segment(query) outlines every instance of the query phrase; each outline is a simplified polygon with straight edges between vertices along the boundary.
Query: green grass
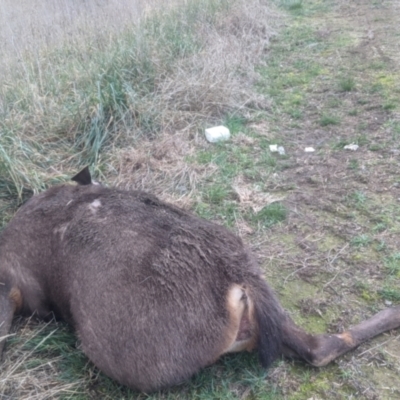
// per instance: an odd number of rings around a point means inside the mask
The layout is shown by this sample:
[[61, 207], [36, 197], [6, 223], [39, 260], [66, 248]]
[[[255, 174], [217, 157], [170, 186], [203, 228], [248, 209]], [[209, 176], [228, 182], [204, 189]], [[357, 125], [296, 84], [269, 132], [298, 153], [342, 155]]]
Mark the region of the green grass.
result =
[[303, 0], [281, 0], [281, 3], [283, 7], [291, 11], [297, 11], [303, 8]]
[[353, 77], [342, 77], [339, 82], [339, 87], [341, 91], [346, 92], [350, 92], [354, 90], [356, 85], [356, 83]]
[[368, 246], [371, 242], [371, 238], [366, 234], [361, 234], [363, 235], [359, 235], [351, 239], [350, 243], [352, 246], [359, 247], [364, 247]]
[[228, 198], [230, 193], [230, 189], [229, 187], [225, 187], [220, 184], [215, 184], [208, 186], [204, 192], [203, 196], [206, 202], [207, 202], [214, 205], [220, 205]]
[[373, 227], [373, 232], [382, 232], [386, 230], [387, 228], [387, 224], [384, 222], [380, 222], [378, 223], [374, 226]]
[[[271, 154], [269, 150], [269, 142], [251, 131], [246, 125], [244, 119], [230, 118], [227, 124], [233, 130], [233, 134], [247, 132], [244, 137], [250, 139], [249, 143], [223, 143], [217, 144], [204, 151], [199, 151], [193, 161], [205, 165], [215, 164], [216, 170], [209, 181], [203, 182], [201, 189], [201, 199], [195, 204], [195, 210], [198, 215], [208, 219], [217, 219], [229, 227], [233, 227], [237, 221], [238, 216], [241, 215], [247, 223], [255, 227], [269, 228], [275, 224], [283, 221], [286, 217], [286, 209], [282, 204], [278, 203], [271, 204], [264, 207], [260, 203], [262, 210], [257, 213], [249, 210], [243, 213], [240, 209], [240, 201], [235, 191], [236, 184], [241, 188], [250, 184], [254, 193], [261, 189], [261, 194], [265, 182], [272, 173], [284, 163], [284, 159], [279, 159]], [[258, 150], [254, 149], [255, 145]]]
[[320, 119], [319, 122], [320, 125], [324, 127], [326, 126], [333, 125], [337, 125], [340, 123], [340, 119], [336, 116], [331, 115], [327, 114], [323, 114]]
[[235, 134], [241, 132], [245, 132], [246, 130], [246, 118], [240, 115], [241, 114], [238, 114], [234, 115], [227, 115], [224, 120], [223, 123], [230, 131], [230, 133], [234, 135]]
[[378, 291], [378, 292], [383, 299], [396, 302], [399, 302], [400, 300], [400, 290], [394, 288], [388, 287], [387, 287]]
[[388, 111], [389, 111], [393, 110], [397, 108], [397, 104], [396, 100], [391, 100], [393, 101], [387, 100], [382, 106], [383, 110]]
[[390, 274], [395, 276], [400, 279], [400, 253], [395, 253], [386, 258], [385, 262], [385, 266]]
[[351, 198], [357, 207], [360, 207], [365, 205], [367, 201], [367, 195], [362, 191], [355, 191], [351, 196]]
[[287, 215], [287, 210], [285, 206], [280, 203], [274, 203], [265, 207], [260, 211], [252, 216], [253, 221], [259, 224], [264, 227], [270, 227], [276, 224], [285, 220]]
[[359, 163], [357, 159], [353, 159], [349, 160], [349, 168], [353, 170], [355, 170], [359, 169]]

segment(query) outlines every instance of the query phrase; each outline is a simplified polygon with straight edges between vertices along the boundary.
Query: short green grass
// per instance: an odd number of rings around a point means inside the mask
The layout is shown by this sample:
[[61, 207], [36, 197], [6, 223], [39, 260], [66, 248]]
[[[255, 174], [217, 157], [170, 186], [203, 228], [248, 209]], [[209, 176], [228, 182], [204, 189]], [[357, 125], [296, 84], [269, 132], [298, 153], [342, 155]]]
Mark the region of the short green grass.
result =
[[[252, 131], [246, 124], [244, 118], [236, 116], [227, 118], [226, 125], [230, 127], [234, 139], [240, 135], [244, 140], [249, 139], [248, 143], [219, 143], [210, 147], [206, 150], [198, 152], [194, 161], [203, 164], [213, 164], [217, 168], [210, 180], [202, 183], [201, 190], [201, 197], [195, 206], [195, 210], [199, 215], [208, 219], [219, 220], [227, 226], [232, 227], [236, 224], [239, 215], [253, 228], [267, 228], [277, 223], [284, 221], [286, 217], [286, 209], [281, 203], [265, 204], [256, 204], [262, 209], [255, 213], [250, 206], [240, 210], [240, 196], [235, 190], [236, 186], [247, 185], [253, 185], [255, 191], [263, 187], [269, 176], [284, 163], [284, 159], [275, 157], [269, 150], [269, 141]], [[237, 184], [237, 179], [241, 180]]]
[[359, 247], [364, 247], [368, 246], [371, 242], [371, 238], [367, 234], [364, 234], [356, 236], [355, 237], [351, 239], [350, 243], [352, 246]]
[[342, 92], [349, 92], [355, 89], [356, 85], [356, 83], [353, 77], [348, 76], [346, 77], [342, 77], [339, 81], [339, 86]]
[[282, 0], [281, 2], [282, 6], [289, 10], [290, 11], [294, 11], [299, 10], [303, 8], [303, 0]]
[[264, 227], [270, 227], [275, 224], [283, 221], [286, 219], [287, 211], [286, 207], [280, 203], [274, 203], [265, 207], [260, 211], [252, 215], [252, 220]]
[[323, 114], [320, 119], [319, 122], [319, 124], [323, 127], [330, 125], [337, 125], [340, 123], [340, 119], [336, 116], [328, 114]]

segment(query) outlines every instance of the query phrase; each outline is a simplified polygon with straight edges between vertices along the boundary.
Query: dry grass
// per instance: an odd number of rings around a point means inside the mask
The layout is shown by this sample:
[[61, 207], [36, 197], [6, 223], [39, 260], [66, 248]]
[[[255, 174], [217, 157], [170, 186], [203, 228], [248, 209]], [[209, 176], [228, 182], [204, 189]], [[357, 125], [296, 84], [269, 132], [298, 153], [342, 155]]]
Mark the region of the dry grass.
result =
[[137, 2], [128, 8], [128, 2], [103, 7], [94, 2], [76, 3], [65, 2], [59, 9], [48, 7], [46, 2], [23, 3], [13, 10], [8, 2], [2, 4], [4, 15], [13, 14], [2, 27], [0, 36], [12, 37], [9, 31], [19, 32], [19, 47], [8, 44], [4, 49], [3, 79], [0, 91], [0, 112], [2, 116], [0, 147], [1, 186], [12, 195], [22, 196], [24, 189], [41, 190], [46, 185], [65, 179], [67, 174], [81, 165], [93, 164], [100, 175], [109, 174], [117, 170], [119, 150], [133, 145], [136, 149], [141, 138], [152, 139], [158, 135], [184, 129], [195, 134], [199, 127], [219, 121], [228, 112], [241, 112], [250, 107], [262, 108], [266, 106], [264, 100], [255, 94], [252, 85], [256, 76], [254, 66], [264, 54], [271, 37], [276, 16], [263, 0], [250, 1], [203, 0], [179, 2], [166, 10], [143, 13], [143, 3]]
[[5, 352], [0, 377], [0, 399], [10, 399], [17, 398], [22, 400], [58, 398], [78, 393], [85, 377], [72, 381], [60, 380], [58, 366], [64, 355], [58, 355], [51, 358], [51, 361], [45, 358], [36, 357], [36, 353], [40, 351], [44, 344], [51, 340], [59, 328], [55, 325], [53, 321], [39, 325], [34, 324], [29, 320], [18, 319], [14, 323], [13, 330], [18, 332], [19, 339], [12, 345], [8, 346], [9, 350]]
[[280, 196], [275, 194], [268, 193], [261, 191], [259, 185], [248, 183], [244, 180], [243, 176], [238, 176], [234, 182], [233, 187], [238, 197], [239, 202], [242, 208], [245, 209], [251, 208], [254, 213], [258, 213], [265, 207], [270, 204], [284, 200], [284, 196]]
[[[156, 6], [156, 2], [140, 0], [131, 1], [123, 0], [112, 0], [105, 2], [70, 0], [61, 0], [55, 1], [49, 0], [35, 1], [23, 0], [16, 2], [9, 0], [3, 0], [0, 5], [0, 51], [2, 55], [0, 62], [0, 75], [2, 80], [12, 79], [16, 68], [23, 68], [24, 61], [29, 57], [39, 58], [47, 51], [66, 45], [80, 48], [87, 46], [107, 46], [113, 35], [117, 35], [127, 29], [131, 29], [132, 23], [137, 23], [142, 15], [148, 10]], [[173, 2], [167, 0], [167, 4]]]
[[148, 191], [176, 204], [187, 209], [191, 207], [196, 197], [199, 183], [208, 176], [215, 172], [215, 165], [202, 165], [187, 162], [188, 157], [194, 156], [196, 150], [207, 145], [197, 136], [190, 140], [188, 133], [185, 129], [172, 135], [166, 135], [156, 142], [143, 141], [138, 148], [130, 147], [121, 150], [115, 154], [115, 163], [119, 172], [115, 182], [117, 186], [129, 189], [135, 188]]

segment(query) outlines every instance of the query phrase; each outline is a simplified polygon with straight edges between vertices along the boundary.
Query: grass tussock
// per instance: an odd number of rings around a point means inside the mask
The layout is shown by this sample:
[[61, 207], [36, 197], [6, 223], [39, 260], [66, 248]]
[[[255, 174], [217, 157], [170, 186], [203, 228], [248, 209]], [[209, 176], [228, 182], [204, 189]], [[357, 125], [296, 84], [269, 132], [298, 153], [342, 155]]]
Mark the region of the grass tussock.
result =
[[[6, 39], [3, 51], [5, 55], [1, 64], [0, 101], [1, 129], [0, 144], [0, 186], [7, 195], [22, 197], [25, 190], [40, 191], [44, 186], [64, 180], [69, 173], [84, 164], [94, 164], [99, 175], [116, 172], [121, 149], [136, 148], [139, 138], [153, 139], [161, 133], [192, 129], [210, 123], [219, 121], [226, 113], [265, 105], [250, 87], [255, 77], [254, 65], [264, 54], [273, 31], [271, 27], [274, 16], [264, 1], [190, 0], [175, 3], [161, 10], [156, 7], [149, 11], [148, 2], [113, 2], [107, 6], [92, 2], [65, 2], [58, 10], [46, 2], [22, 2], [14, 9], [10, 2], [2, 2], [3, 17], [10, 21], [1, 25], [0, 36]], [[24, 21], [30, 13], [31, 19]]]

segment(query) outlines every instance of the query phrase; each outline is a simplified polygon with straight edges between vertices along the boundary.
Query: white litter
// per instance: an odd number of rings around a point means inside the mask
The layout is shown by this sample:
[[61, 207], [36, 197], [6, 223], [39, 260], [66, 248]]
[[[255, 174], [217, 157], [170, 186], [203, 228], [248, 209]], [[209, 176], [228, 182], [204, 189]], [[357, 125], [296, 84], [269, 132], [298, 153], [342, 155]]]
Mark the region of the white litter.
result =
[[278, 152], [280, 155], [284, 155], [285, 154], [285, 150], [284, 147], [280, 146], [278, 148]]
[[278, 144], [272, 144], [274, 145], [269, 145], [269, 148], [272, 153], [274, 153], [276, 152], [280, 154], [280, 155], [284, 155], [285, 154], [285, 150], [284, 147], [280, 146], [276, 145]]
[[304, 151], [307, 152], [315, 152], [315, 149], [312, 147], [306, 147]]
[[345, 146], [344, 145], [344, 149], [347, 150], [355, 151], [360, 147], [356, 144], [353, 143]]
[[228, 140], [230, 137], [230, 132], [228, 128], [224, 126], [217, 126], [215, 127], [209, 128], [205, 130], [205, 135], [207, 140], [212, 143]]

